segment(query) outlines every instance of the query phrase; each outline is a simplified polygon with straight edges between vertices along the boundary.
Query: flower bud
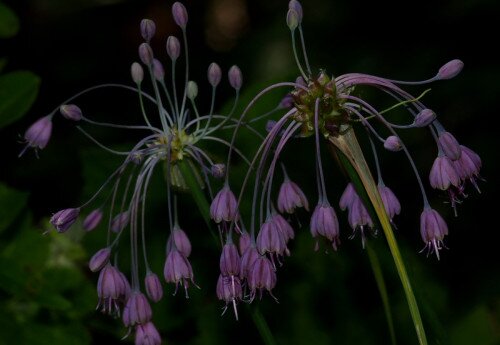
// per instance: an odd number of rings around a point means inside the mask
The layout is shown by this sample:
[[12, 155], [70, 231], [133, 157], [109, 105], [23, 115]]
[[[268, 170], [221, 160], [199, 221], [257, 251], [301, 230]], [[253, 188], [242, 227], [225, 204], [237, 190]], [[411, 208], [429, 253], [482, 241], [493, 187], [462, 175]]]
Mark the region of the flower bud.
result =
[[61, 233], [66, 231], [74, 224], [78, 217], [80, 210], [79, 208], [70, 208], [59, 211], [52, 216], [49, 222], [55, 227], [57, 231]]
[[417, 127], [425, 127], [429, 125], [436, 119], [436, 115], [432, 110], [428, 109], [424, 109], [419, 112], [415, 118], [414, 122], [414, 126]]
[[288, 26], [291, 31], [294, 31], [297, 27], [299, 23], [299, 16], [295, 9], [291, 8], [290, 8], [287, 13], [286, 20]]
[[132, 79], [136, 84], [140, 84], [143, 80], [144, 76], [144, 72], [142, 67], [139, 63], [135, 62], [131, 64], [131, 73]]
[[235, 65], [233, 65], [230, 69], [228, 73], [229, 82], [232, 87], [238, 91], [241, 88], [242, 84], [242, 74], [240, 68]]
[[172, 61], [176, 61], [177, 59], [180, 55], [180, 43], [178, 39], [174, 36], [169, 36], [167, 39], [166, 47], [167, 53], [171, 59]]
[[147, 295], [151, 301], [156, 302], [160, 301], [162, 299], [163, 293], [163, 288], [162, 288], [160, 280], [156, 274], [152, 272], [148, 272], [145, 279], [145, 287]]
[[89, 263], [89, 268], [92, 272], [96, 272], [101, 270], [109, 261], [111, 251], [112, 250], [108, 247], [101, 249], [96, 253], [94, 254]]
[[302, 22], [303, 16], [303, 11], [302, 6], [299, 1], [295, 0], [290, 0], [289, 5], [289, 9], [294, 9], [297, 14], [298, 23], [300, 24]]
[[80, 108], [77, 106], [73, 104], [68, 104], [66, 105], [62, 105], [60, 108], [60, 112], [65, 118], [70, 120], [77, 121], [81, 120], [82, 116], [82, 112]]
[[384, 145], [384, 146], [387, 150], [395, 152], [399, 151], [403, 148], [402, 147], [400, 140], [397, 136], [390, 136], [385, 140]]
[[156, 27], [155, 22], [149, 19], [142, 19], [140, 25], [140, 27], [141, 35], [146, 42], [150, 42], [150, 41], [153, 37], [156, 31]]
[[184, 5], [179, 2], [175, 2], [172, 7], [172, 13], [174, 20], [178, 26], [182, 28], [183, 29], [185, 29], [188, 21], [188, 16], [187, 11]]
[[156, 80], [161, 81], [164, 79], [165, 74], [164, 69], [162, 64], [159, 60], [155, 59], [154, 58], [152, 64], [153, 74]]
[[457, 59], [455, 59], [450, 61], [441, 67], [438, 72], [437, 77], [440, 80], [444, 80], [451, 79], [458, 75], [461, 71], [463, 68], [464, 64], [461, 60]]
[[120, 213], [114, 217], [111, 223], [111, 230], [116, 233], [118, 233], [122, 230], [128, 225], [129, 221], [129, 213], [130, 212], [127, 211]]
[[460, 158], [461, 152], [460, 144], [458, 142], [452, 134], [446, 131], [444, 131], [439, 134], [438, 141], [441, 148], [445, 155], [451, 159], [453, 161], [457, 160]]
[[197, 96], [198, 94], [198, 88], [197, 83], [193, 81], [189, 81], [187, 85], [187, 96], [190, 100], [194, 100]]
[[226, 169], [225, 164], [219, 163], [211, 166], [211, 175], [216, 178], [223, 178], [225, 175]]
[[95, 209], [84, 219], [83, 224], [82, 226], [84, 230], [88, 232], [91, 231], [97, 227], [101, 221], [103, 216], [102, 211], [99, 209]]
[[139, 47], [139, 56], [142, 62], [146, 65], [151, 65], [153, 61], [153, 52], [151, 46], [147, 43], [141, 43]]
[[214, 87], [215, 87], [220, 83], [221, 79], [222, 73], [221, 69], [218, 64], [212, 62], [209, 66], [207, 74], [209, 83]]

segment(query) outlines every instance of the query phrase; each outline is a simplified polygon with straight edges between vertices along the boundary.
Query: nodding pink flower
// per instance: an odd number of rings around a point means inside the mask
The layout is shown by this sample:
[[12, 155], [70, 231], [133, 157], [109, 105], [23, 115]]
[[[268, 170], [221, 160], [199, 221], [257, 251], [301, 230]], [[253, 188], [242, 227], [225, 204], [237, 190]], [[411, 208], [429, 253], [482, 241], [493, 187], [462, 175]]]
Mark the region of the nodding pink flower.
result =
[[238, 205], [237, 200], [233, 193], [230, 189], [227, 183], [217, 194], [213, 200], [210, 209], [211, 218], [217, 223], [223, 222], [223, 220], [228, 222], [237, 220], [239, 216], [238, 213]]
[[122, 231], [129, 223], [129, 212], [127, 211], [123, 211], [125, 212], [120, 213], [114, 217], [111, 223], [111, 230], [116, 233], [118, 233]]
[[350, 207], [353, 201], [358, 197], [356, 192], [352, 183], [348, 183], [340, 199], [339, 205], [342, 211], [343, 211]]
[[378, 184], [378, 190], [380, 194], [385, 209], [388, 215], [391, 220], [395, 215], [399, 215], [401, 208], [400, 202], [390, 188], [382, 184]]
[[111, 248], [109, 247], [108, 247], [100, 249], [97, 253], [94, 254], [89, 263], [89, 268], [92, 272], [96, 272], [102, 269], [109, 261], [110, 256], [111, 252]]
[[447, 225], [444, 220], [439, 213], [430, 207], [426, 207], [422, 213], [420, 219], [420, 230], [422, 239], [426, 245], [425, 245], [424, 249], [426, 249], [430, 252], [434, 252], [439, 260], [439, 250], [441, 250], [443, 246], [443, 240], [446, 235], [448, 235], [448, 229]]
[[82, 226], [84, 230], [88, 232], [93, 230], [98, 226], [102, 219], [103, 215], [101, 210], [99, 209], [95, 209], [87, 215], [87, 216], [84, 220]]
[[226, 243], [223, 247], [219, 263], [221, 274], [225, 276], [238, 276], [240, 273], [240, 264], [241, 260], [236, 245], [232, 243]]
[[249, 233], [246, 231], [244, 229], [240, 236], [239, 241], [239, 249], [240, 255], [243, 255], [247, 249], [251, 244], [251, 239]]
[[188, 237], [184, 231], [175, 225], [168, 239], [167, 244], [167, 253], [171, 251], [175, 247], [180, 253], [186, 257], [186, 258], [190, 256], [192, 248], [190, 241]]
[[161, 345], [161, 338], [159, 333], [152, 322], [148, 322], [142, 325], [140, 324], [136, 326], [135, 345]]
[[172, 6], [172, 13], [174, 20], [178, 26], [182, 28], [183, 29], [185, 29], [188, 21], [188, 15], [187, 11], [185, 7], [182, 3], [178, 2], [175, 2]]
[[[327, 202], [320, 202], [316, 207], [311, 218], [310, 225], [310, 230], [313, 238], [317, 238], [318, 236], [322, 236], [331, 241], [333, 249], [336, 250], [339, 243], [340, 245], [339, 232], [339, 225], [337, 216], [332, 206]], [[316, 241], [315, 249], [318, 250], [318, 241]]]
[[76, 221], [79, 215], [80, 209], [78, 208], [71, 208], [67, 209], [61, 210], [57, 212], [51, 217], [50, 222], [56, 229], [60, 233], [67, 231]]
[[461, 150], [460, 145], [453, 135], [450, 132], [443, 131], [438, 135], [438, 140], [440, 147], [445, 155], [449, 158], [454, 161], [459, 159], [461, 154]]
[[236, 320], [238, 320], [238, 315], [236, 305], [237, 301], [241, 301], [243, 297], [243, 293], [240, 280], [238, 277], [226, 277], [221, 274], [219, 276], [216, 288], [216, 292], [218, 299], [224, 301], [226, 304], [223, 313], [225, 313], [228, 304], [232, 302]]
[[363, 249], [365, 245], [365, 232], [364, 234], [365, 227], [373, 228], [373, 222], [365, 206], [362, 201], [358, 196], [353, 202], [350, 207], [348, 213], [348, 220], [349, 224], [354, 232], [358, 229], [360, 230]]
[[276, 223], [269, 217], [262, 225], [256, 240], [257, 249], [261, 255], [265, 255], [266, 253], [270, 253], [272, 258], [272, 254], [279, 256], [283, 255], [286, 249], [286, 244], [284, 235]]
[[151, 320], [152, 315], [152, 311], [149, 303], [146, 297], [143, 293], [137, 291], [133, 291], [129, 297], [124, 308], [122, 318], [125, 327], [129, 327], [133, 326], [137, 324], [145, 324]]
[[25, 152], [28, 147], [38, 148], [41, 149], [45, 148], [49, 141], [51, 136], [52, 130], [52, 115], [48, 115], [39, 119], [30, 126], [25, 133], [24, 138], [27, 144], [21, 153], [20, 156]]
[[300, 207], [304, 207], [309, 212], [309, 204], [307, 198], [298, 185], [289, 179], [286, 175], [285, 179], [280, 188], [278, 197], [277, 206], [279, 211], [283, 213], [284, 212], [290, 213], [290, 214], [294, 212], [296, 208]]
[[449, 157], [444, 155], [439, 155], [435, 160], [431, 169], [429, 177], [430, 184], [433, 188], [443, 190], [448, 190], [450, 186], [459, 187], [460, 183], [460, 178], [458, 173], [453, 163]]
[[172, 247], [172, 250], [168, 253], [164, 268], [164, 275], [166, 282], [170, 283], [174, 283], [176, 287], [175, 290], [174, 295], [176, 295], [179, 284], [185, 288], [186, 298], [188, 298], [187, 290], [189, 286], [189, 280], [194, 284], [193, 275], [193, 271], [191, 265], [187, 259], [176, 249]]
[[163, 295], [163, 290], [159, 277], [154, 273], [150, 271], [146, 274], [146, 275], [144, 283], [147, 295], [150, 300], [154, 302], [158, 302], [162, 299]]
[[279, 214], [275, 212], [274, 211], [271, 217], [271, 221], [274, 222], [283, 235], [286, 245], [290, 239], [294, 239], [295, 236], [294, 231], [292, 227], [284, 217]]
[[255, 298], [256, 292], [259, 291], [260, 297], [261, 299], [263, 290], [267, 290], [273, 298], [272, 289], [275, 287], [277, 280], [275, 271], [274, 266], [269, 259], [265, 256], [259, 256], [254, 262], [249, 272], [247, 281], [250, 289], [250, 297], [252, 301]]
[[481, 159], [478, 154], [473, 151], [465, 146], [461, 145], [461, 157], [457, 160], [453, 162], [455, 168], [461, 180], [464, 182], [468, 180], [473, 184], [475, 188], [479, 191], [476, 180], [478, 178], [479, 174], [482, 164]]
[[152, 39], [156, 32], [156, 26], [155, 22], [149, 19], [142, 19], [140, 25], [140, 27], [141, 35], [146, 42], [150, 42], [151, 38]]
[[119, 316], [120, 312], [120, 307], [124, 302], [128, 296], [130, 291], [130, 286], [124, 275], [115, 267], [108, 263], [100, 272], [97, 285], [97, 292], [99, 300], [97, 308], [101, 308], [101, 312]]
[[67, 119], [74, 121], [80, 121], [82, 118], [82, 113], [81, 109], [77, 106], [73, 104], [68, 104], [60, 106], [60, 113]]
[[261, 256], [258, 251], [254, 244], [251, 244], [245, 251], [242, 256], [241, 258], [240, 273], [240, 278], [242, 279], [246, 279], [247, 281], [250, 279], [249, 274], [254, 263], [257, 259]]

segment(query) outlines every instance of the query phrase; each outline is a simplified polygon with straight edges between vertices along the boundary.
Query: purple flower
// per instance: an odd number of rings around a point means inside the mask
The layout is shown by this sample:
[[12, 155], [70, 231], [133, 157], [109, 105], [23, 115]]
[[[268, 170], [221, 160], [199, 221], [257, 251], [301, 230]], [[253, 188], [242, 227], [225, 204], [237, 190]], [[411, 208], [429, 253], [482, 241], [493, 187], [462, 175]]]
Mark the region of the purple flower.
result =
[[247, 279], [247, 281], [250, 279], [249, 274], [252, 268], [255, 261], [261, 256], [258, 251], [255, 245], [251, 244], [245, 251], [243, 254], [241, 258], [240, 273], [240, 278], [243, 279]]
[[365, 243], [365, 235], [364, 231], [366, 227], [373, 228], [373, 222], [366, 208], [361, 199], [361, 198], [357, 197], [353, 202], [350, 207], [348, 213], [348, 220], [349, 224], [354, 232], [358, 229], [360, 230], [363, 248]]
[[174, 36], [169, 36], [167, 40], [166, 47], [167, 53], [171, 59], [173, 61], [177, 60], [177, 59], [180, 55], [180, 43], [178, 39]]
[[161, 338], [157, 330], [152, 322], [148, 322], [143, 325], [138, 324], [136, 328], [135, 345], [161, 345]]
[[384, 146], [387, 150], [395, 152], [400, 151], [402, 148], [401, 142], [398, 136], [392, 135], [387, 138], [384, 143]]
[[130, 290], [130, 285], [122, 273], [118, 271], [115, 267], [108, 263], [100, 272], [97, 287], [97, 292], [99, 299], [98, 308], [101, 308], [102, 312], [106, 313], [119, 315], [120, 311], [120, 305], [125, 301], [129, 294]]
[[68, 208], [70, 209], [65, 209], [57, 212], [51, 217], [50, 222], [56, 229], [60, 233], [67, 231], [75, 222], [77, 220], [80, 210], [79, 208]]
[[283, 213], [283, 212], [292, 213], [296, 210], [294, 208], [303, 207], [308, 211], [309, 207], [308, 201], [305, 195], [296, 183], [295, 183], [288, 178], [288, 176], [285, 176], [285, 179], [280, 188], [278, 197], [277, 206], [279, 211]]
[[438, 141], [441, 148], [445, 155], [449, 158], [454, 161], [459, 159], [461, 154], [461, 150], [460, 145], [453, 135], [448, 132], [444, 131], [439, 134]]
[[455, 167], [453, 163], [448, 156], [440, 155], [435, 160], [431, 169], [429, 177], [430, 183], [431, 186], [436, 189], [445, 190], [449, 189], [451, 185], [457, 187], [460, 185], [460, 178]]
[[460, 73], [463, 68], [464, 64], [461, 60], [457, 59], [453, 59], [455, 60], [450, 61], [441, 67], [437, 75], [437, 78], [441, 80], [451, 79], [453, 78]]
[[25, 133], [24, 137], [27, 145], [20, 155], [22, 155], [27, 148], [30, 147], [42, 149], [46, 147], [47, 144], [50, 139], [52, 131], [52, 115], [48, 115], [39, 119], [30, 126]]
[[84, 220], [82, 226], [85, 231], [91, 231], [95, 229], [98, 226], [102, 219], [103, 215], [101, 210], [99, 209], [95, 209], [87, 215], [87, 216]]
[[243, 230], [239, 239], [239, 251], [241, 255], [250, 247], [251, 243], [251, 239], [249, 234], [247, 231]]
[[175, 2], [172, 7], [172, 13], [174, 20], [178, 26], [182, 28], [183, 29], [185, 29], [188, 21], [188, 16], [187, 11], [185, 7], [182, 3], [178, 2]]
[[468, 180], [474, 185], [477, 190], [479, 190], [477, 184], [476, 179], [479, 175], [480, 170], [482, 165], [481, 159], [478, 154], [473, 151], [465, 146], [461, 145], [461, 157], [457, 160], [453, 162], [455, 168], [461, 180], [464, 181]]
[[235, 244], [231, 243], [226, 243], [223, 248], [220, 258], [220, 270], [223, 276], [238, 276], [240, 273], [240, 257], [238, 253], [238, 250]]
[[108, 247], [100, 249], [97, 253], [94, 254], [89, 263], [89, 268], [92, 272], [96, 272], [102, 269], [109, 261], [110, 256], [111, 252], [111, 248], [109, 247]]
[[220, 275], [219, 276], [216, 288], [216, 293], [218, 298], [226, 303], [226, 309], [228, 304], [232, 302], [236, 320], [238, 320], [238, 315], [236, 306], [236, 302], [241, 300], [243, 297], [243, 293], [241, 285], [239, 278], [233, 276], [227, 277]]
[[67, 119], [75, 121], [80, 121], [82, 118], [82, 113], [81, 109], [77, 106], [73, 104], [68, 104], [60, 106], [60, 113]]
[[391, 189], [384, 185], [379, 184], [378, 187], [379, 192], [384, 205], [386, 211], [391, 221], [394, 216], [399, 214], [401, 210], [401, 206], [399, 201]]
[[292, 227], [284, 217], [279, 214], [275, 212], [274, 211], [271, 217], [271, 221], [275, 223], [275, 224], [282, 234], [284, 238], [286, 244], [289, 240], [294, 238], [295, 236], [294, 231]]
[[[317, 238], [318, 236], [322, 236], [326, 238], [332, 242], [332, 246], [334, 250], [338, 250], [337, 249], [338, 244], [340, 244], [339, 233], [339, 225], [337, 216], [333, 208], [328, 202], [320, 202], [316, 207], [311, 217], [310, 226], [310, 230], [313, 238]], [[318, 243], [316, 240], [316, 251], [318, 248]]]
[[358, 197], [356, 192], [352, 183], [348, 183], [340, 199], [339, 205], [341, 209], [343, 211], [350, 207], [353, 201]]
[[153, 56], [153, 51], [151, 47], [148, 43], [141, 43], [139, 46], [139, 57], [143, 64], [150, 66], [153, 62], [154, 54]]
[[448, 228], [444, 220], [439, 213], [430, 207], [426, 207], [422, 213], [420, 219], [420, 230], [422, 239], [426, 245], [424, 249], [426, 249], [430, 252], [434, 252], [439, 260], [439, 250], [441, 250], [443, 245], [443, 240], [446, 235], [448, 235]]
[[149, 271], [146, 275], [144, 283], [147, 295], [150, 300], [154, 302], [157, 302], [161, 300], [163, 296], [163, 289], [160, 280], [156, 274], [152, 272]]
[[257, 291], [259, 291], [261, 298], [262, 296], [262, 291], [266, 290], [272, 295], [271, 290], [275, 287], [277, 279], [273, 264], [271, 262], [268, 258], [264, 256], [259, 256], [254, 262], [249, 272], [248, 277], [248, 285], [251, 291], [251, 299], [253, 300]]
[[261, 255], [268, 253], [282, 256], [286, 249], [286, 245], [285, 238], [279, 227], [274, 223], [270, 217], [262, 225], [256, 240], [257, 249]]
[[413, 126], [418, 127], [425, 127], [429, 125], [436, 119], [436, 115], [432, 110], [428, 109], [424, 109], [419, 112], [415, 118]]
[[152, 311], [149, 303], [145, 295], [140, 292], [134, 291], [129, 297], [124, 308], [123, 313], [122, 319], [125, 326], [129, 327], [133, 326], [137, 324], [145, 324], [151, 320], [152, 315]]
[[141, 35], [146, 42], [150, 42], [150, 41], [153, 37], [156, 31], [156, 27], [155, 22], [149, 19], [143, 19], [142, 21], [141, 19], [140, 27]]
[[230, 189], [228, 185], [225, 185], [217, 194], [213, 200], [210, 209], [211, 218], [217, 223], [224, 221], [230, 222], [238, 219], [238, 205], [237, 200], [233, 193]]
[[187, 290], [189, 286], [189, 280], [194, 284], [193, 277], [193, 273], [191, 265], [187, 259], [177, 249], [173, 248], [169, 253], [168, 253], [164, 268], [164, 276], [167, 283], [174, 283], [176, 287], [174, 294], [176, 293], [178, 288], [179, 284], [185, 288], [186, 294], [186, 298], [188, 297]]
[[175, 226], [169, 237], [167, 243], [167, 252], [169, 252], [175, 247], [182, 255], [186, 257], [186, 258], [190, 256], [192, 247], [188, 237], [184, 231], [177, 226]]
[[224, 177], [226, 172], [226, 169], [225, 164], [217, 163], [219, 164], [216, 164], [212, 165], [210, 171], [212, 176], [218, 179], [220, 179]]
[[155, 58], [154, 58], [152, 62], [152, 66], [153, 74], [156, 80], [160, 81], [164, 80], [165, 73], [164, 68], [161, 62]]
[[128, 225], [129, 221], [129, 212], [127, 211], [123, 211], [125, 212], [120, 213], [114, 217], [111, 223], [111, 230], [116, 233], [120, 232]]

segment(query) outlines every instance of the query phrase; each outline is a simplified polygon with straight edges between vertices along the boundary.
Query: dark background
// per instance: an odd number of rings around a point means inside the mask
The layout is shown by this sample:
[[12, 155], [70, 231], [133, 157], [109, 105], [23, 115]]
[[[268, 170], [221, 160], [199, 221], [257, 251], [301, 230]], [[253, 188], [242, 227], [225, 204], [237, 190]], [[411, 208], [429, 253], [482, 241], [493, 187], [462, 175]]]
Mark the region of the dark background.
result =
[[[312, 0], [303, 2], [306, 43], [312, 65], [337, 75], [349, 72], [361, 72], [411, 81], [430, 77], [447, 61], [458, 57], [466, 63], [463, 71], [456, 79], [431, 85], [432, 91], [423, 99], [460, 142], [479, 153], [483, 161], [481, 195], [469, 188], [470, 196], [460, 208], [456, 219], [441, 195], [429, 189], [433, 205], [445, 215], [450, 231], [441, 260], [419, 254], [422, 244], [417, 226], [422, 205], [411, 171], [401, 155], [382, 153], [385, 182], [398, 194], [404, 210], [397, 220], [397, 233], [421, 307], [430, 344], [500, 344], [500, 282], [498, 252], [498, 133], [494, 123], [497, 113], [498, 57], [493, 52], [499, 5], [494, 1], [364, 2]], [[158, 57], [167, 63], [164, 45], [167, 35], [180, 33], [170, 17], [171, 1], [93, 0], [5, 1], [19, 16], [22, 28], [17, 36], [1, 42], [0, 55], [9, 57], [5, 71], [27, 69], [39, 75], [42, 81], [38, 99], [26, 117], [2, 130], [0, 137], [1, 162], [0, 181], [14, 189], [29, 193], [24, 210], [0, 237], [4, 268], [15, 261], [23, 271], [10, 274], [17, 284], [4, 283], [0, 293], [0, 343], [63, 344], [117, 343], [125, 331], [115, 322], [92, 311], [96, 298], [93, 285], [98, 277], [89, 274], [85, 266], [89, 256], [104, 244], [104, 228], [81, 239], [81, 233], [41, 236], [49, 215], [56, 210], [81, 203], [113, 168], [115, 161], [96, 150], [67, 123], [56, 120], [52, 141], [37, 161], [31, 153], [18, 160], [19, 137], [28, 125], [83, 88], [106, 82], [130, 83], [129, 67], [137, 58], [137, 47], [141, 40], [137, 24], [145, 17], [155, 20], [159, 29], [152, 45]], [[279, 304], [266, 297], [258, 304], [278, 344], [389, 344], [389, 339], [383, 310], [368, 260], [358, 240], [348, 241], [349, 228], [342, 214], [343, 243], [338, 253], [315, 252], [307, 229], [301, 229], [291, 248], [293, 254], [279, 272], [276, 292]], [[293, 80], [296, 74], [288, 29], [285, 24], [287, 1], [210, 0], [184, 2], [189, 12], [188, 30], [193, 78], [200, 84], [200, 97], [206, 108], [208, 88], [204, 87], [206, 67], [215, 60], [226, 70], [236, 62], [244, 74], [244, 100], [250, 99], [260, 87], [276, 81]], [[194, 243], [193, 265], [201, 290], [191, 289], [191, 300], [170, 296], [173, 287], [167, 286], [165, 299], [154, 308], [155, 322], [168, 344], [263, 343], [251, 316], [254, 309], [241, 304], [241, 321], [235, 322], [230, 312], [221, 317], [214, 290], [217, 274], [218, 248], [213, 244], [201, 217], [192, 212], [194, 204], [187, 196], [181, 200], [181, 222]], [[128, 123], [140, 120], [136, 98], [114, 90], [82, 97], [78, 103], [90, 117]], [[417, 344], [397, 275], [381, 235], [372, 240], [378, 250], [386, 276], [398, 340], [405, 344]], [[313, 147], [309, 139], [294, 144], [285, 154], [293, 178], [305, 188], [311, 203], [315, 202]], [[165, 204], [160, 177], [149, 207], [152, 242], [149, 253], [158, 273], [162, 270], [162, 244], [166, 233], [161, 217]], [[425, 180], [437, 150], [426, 131], [404, 134]], [[325, 162], [331, 201], [336, 205], [346, 181], [333, 162]], [[138, 138], [120, 132], [93, 130], [103, 141], [120, 147]], [[260, 103], [259, 110], [271, 109], [283, 94], [279, 92]], [[226, 85], [219, 97], [219, 109], [233, 96]], [[239, 145], [256, 146], [243, 137]], [[234, 179], [241, 179], [242, 169], [236, 169]], [[408, 89], [417, 95], [426, 87]], [[300, 214], [301, 222], [308, 224], [307, 214]]]

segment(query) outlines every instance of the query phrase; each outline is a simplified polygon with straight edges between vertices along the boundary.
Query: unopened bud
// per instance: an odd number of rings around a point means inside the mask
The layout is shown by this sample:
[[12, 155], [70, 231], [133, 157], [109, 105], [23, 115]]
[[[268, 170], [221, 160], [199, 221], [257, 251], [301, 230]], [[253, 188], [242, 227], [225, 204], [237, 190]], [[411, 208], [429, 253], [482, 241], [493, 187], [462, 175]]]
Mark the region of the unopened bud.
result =
[[423, 110], [419, 112], [415, 118], [414, 122], [414, 126], [417, 127], [425, 127], [429, 125], [436, 119], [436, 115], [432, 110], [428, 109], [423, 109]]
[[151, 46], [147, 43], [141, 43], [139, 47], [139, 56], [142, 62], [146, 65], [151, 65], [153, 60], [153, 52]]
[[164, 69], [162, 64], [159, 60], [155, 59], [154, 58], [152, 64], [153, 74], [156, 80], [161, 81], [164, 79], [165, 74]]
[[174, 20], [178, 26], [182, 28], [183, 29], [185, 29], [188, 21], [188, 16], [187, 11], [184, 5], [179, 2], [175, 2], [172, 7], [172, 13]]
[[167, 40], [166, 47], [167, 53], [172, 60], [173, 61], [175, 61], [180, 55], [180, 43], [178, 39], [174, 36], [169, 36]]
[[211, 173], [213, 177], [217, 178], [221, 178], [225, 176], [226, 169], [225, 164], [219, 163], [211, 166]]
[[221, 69], [218, 64], [212, 62], [209, 66], [207, 74], [208, 80], [210, 84], [214, 87], [215, 87], [220, 83], [221, 79], [222, 73]]
[[299, 1], [295, 0], [290, 0], [289, 5], [289, 9], [294, 9], [298, 16], [298, 21], [299, 25], [302, 21], [303, 17], [303, 10], [301, 5]]
[[228, 73], [229, 82], [232, 87], [237, 90], [241, 89], [242, 83], [242, 74], [240, 68], [235, 65], [233, 65], [230, 69]]
[[390, 136], [385, 140], [384, 145], [384, 146], [387, 150], [395, 152], [400, 151], [402, 148], [401, 142], [399, 138], [396, 136]]
[[142, 67], [139, 63], [135, 62], [131, 65], [131, 75], [133, 80], [136, 84], [140, 84], [143, 80], [144, 76], [144, 72]]
[[153, 37], [156, 31], [156, 27], [155, 22], [149, 19], [143, 19], [140, 24], [140, 27], [141, 35], [146, 42], [150, 42], [150, 41]]
[[453, 59], [455, 60], [450, 61], [441, 67], [438, 72], [437, 77], [438, 79], [443, 80], [451, 79], [458, 75], [461, 71], [463, 68], [464, 64], [461, 60], [457, 59]]
[[192, 100], [193, 100], [197, 97], [198, 93], [198, 87], [195, 81], [189, 81], [187, 85], [187, 97]]
[[112, 250], [108, 247], [107, 247], [100, 250], [96, 253], [94, 255], [91, 259], [89, 263], [89, 268], [92, 272], [96, 272], [102, 269], [108, 262], [110, 257], [111, 251]]
[[297, 27], [299, 23], [299, 16], [297, 12], [293, 9], [292, 8], [287, 11], [286, 21], [288, 26], [291, 31], [294, 31]]
[[73, 104], [68, 104], [66, 105], [62, 105], [60, 108], [60, 112], [65, 118], [70, 120], [77, 121], [81, 120], [82, 116], [82, 112], [80, 108], [77, 106]]

